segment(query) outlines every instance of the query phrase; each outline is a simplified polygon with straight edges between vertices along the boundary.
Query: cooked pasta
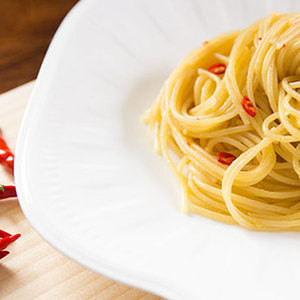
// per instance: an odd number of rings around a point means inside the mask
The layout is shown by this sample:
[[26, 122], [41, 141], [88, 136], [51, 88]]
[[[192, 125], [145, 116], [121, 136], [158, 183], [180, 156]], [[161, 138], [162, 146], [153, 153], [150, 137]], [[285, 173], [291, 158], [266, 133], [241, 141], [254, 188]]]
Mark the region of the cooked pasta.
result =
[[184, 191], [184, 210], [228, 223], [237, 224], [249, 229], [275, 231], [300, 229], [300, 54], [300, 13], [290, 14], [281, 14], [273, 13], [245, 29], [220, 35], [188, 54], [165, 82], [156, 101], [142, 118], [155, 132], [155, 150], [163, 155], [178, 176]]

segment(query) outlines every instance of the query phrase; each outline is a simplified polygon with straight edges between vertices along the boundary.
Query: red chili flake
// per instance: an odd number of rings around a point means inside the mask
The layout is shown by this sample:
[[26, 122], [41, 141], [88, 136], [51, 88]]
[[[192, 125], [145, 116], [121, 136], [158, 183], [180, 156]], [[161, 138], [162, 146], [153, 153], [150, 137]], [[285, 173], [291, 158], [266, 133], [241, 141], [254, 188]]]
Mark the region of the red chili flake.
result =
[[235, 156], [229, 153], [225, 152], [219, 152], [217, 158], [218, 162], [219, 162], [226, 165], [230, 165], [236, 158]]
[[204, 41], [202, 45], [204, 46], [205, 45], [209, 43], [209, 41]]
[[187, 145], [190, 146], [191, 145], [189, 141], [187, 141]]
[[286, 46], [285, 42], [282, 46], [282, 48], [286, 47]]
[[225, 64], [221, 63], [217, 64], [215, 64], [209, 67], [208, 70], [208, 71], [217, 75], [222, 74], [224, 74], [226, 70], [227, 66]]
[[0, 259], [1, 259], [8, 255], [9, 253], [9, 251], [0, 251]]
[[258, 40], [262, 40], [262, 37], [259, 37]]
[[0, 238], [3, 238], [11, 236], [11, 234], [5, 231], [0, 229]]
[[244, 96], [242, 101], [241, 103], [243, 108], [246, 112], [246, 113], [252, 117], [255, 117], [256, 115], [256, 109], [251, 100], [246, 96]]
[[21, 236], [20, 234], [16, 234], [16, 235], [11, 236], [0, 239], [0, 251], [4, 250], [6, 247], [15, 241]]

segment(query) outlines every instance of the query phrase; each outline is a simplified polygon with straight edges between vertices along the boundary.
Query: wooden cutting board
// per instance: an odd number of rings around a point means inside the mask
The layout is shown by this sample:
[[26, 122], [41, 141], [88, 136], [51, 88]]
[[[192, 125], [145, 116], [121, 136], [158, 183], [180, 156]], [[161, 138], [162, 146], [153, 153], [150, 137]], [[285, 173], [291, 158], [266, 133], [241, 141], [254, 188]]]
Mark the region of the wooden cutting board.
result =
[[[0, 204], [0, 228], [13, 234], [17, 233], [21, 233], [22, 237], [14, 244], [9, 247], [10, 254], [0, 261], [0, 299], [26, 300], [35, 299], [76, 299], [80, 300], [91, 299], [134, 299], [162, 299], [158, 297], [145, 292], [114, 281], [103, 276], [94, 273], [86, 269], [65, 257], [44, 241], [31, 226], [24, 216], [17, 201], [2, 201]], [[14, 150], [17, 136], [20, 125], [26, 105], [34, 84], [34, 81], [1, 95], [0, 96], [0, 128], [2, 129], [3, 135], [10, 147]], [[6, 184], [13, 182], [13, 178], [0, 167], [0, 183]]]

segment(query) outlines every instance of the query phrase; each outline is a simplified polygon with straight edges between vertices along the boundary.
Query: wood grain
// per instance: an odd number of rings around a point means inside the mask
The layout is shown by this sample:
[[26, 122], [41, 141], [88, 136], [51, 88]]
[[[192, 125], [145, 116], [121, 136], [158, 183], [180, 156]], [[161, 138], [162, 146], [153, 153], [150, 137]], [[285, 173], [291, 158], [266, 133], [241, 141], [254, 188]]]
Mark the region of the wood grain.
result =
[[29, 81], [36, 78], [40, 66], [49, 44], [57, 28], [65, 15], [78, 0], [0, 0], [0, 93], [4, 92]]
[[[70, 300], [103, 299], [134, 300], [140, 299], [147, 300], [155, 300], [160, 298], [138, 289], [133, 288], [92, 272], [65, 257], [45, 242], [40, 237], [27, 221], [18, 205], [17, 201], [0, 201], [0, 228], [12, 233], [22, 233], [21, 238], [14, 244], [9, 247], [10, 254], [0, 261], [0, 299], [9, 300], [26, 300], [37, 299], [41, 300], [66, 299]], [[34, 83], [30, 83], [0, 96], [0, 128], [2, 128], [4, 136], [10, 147], [14, 150], [17, 136], [23, 113]], [[0, 183], [13, 183], [13, 178], [0, 167]]]

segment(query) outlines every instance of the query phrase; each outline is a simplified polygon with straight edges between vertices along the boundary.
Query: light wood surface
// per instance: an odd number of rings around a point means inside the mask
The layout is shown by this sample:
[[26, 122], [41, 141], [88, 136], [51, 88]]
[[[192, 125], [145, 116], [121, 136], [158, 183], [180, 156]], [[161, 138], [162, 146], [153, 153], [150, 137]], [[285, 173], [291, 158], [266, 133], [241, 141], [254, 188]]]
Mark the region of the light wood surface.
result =
[[[117, 282], [89, 271], [65, 257], [54, 249], [43, 240], [38, 235], [25, 218], [16, 200], [3, 202], [0, 202], [0, 228], [13, 234], [17, 233], [21, 233], [22, 237], [14, 244], [9, 247], [10, 254], [0, 261], [0, 299], [9, 300], [22, 300], [39, 299], [44, 300], [51, 299], [76, 299], [80, 300], [91, 299], [108, 299], [129, 300], [141, 299], [148, 300], [161, 298]], [[0, 96], [0, 127], [3, 132], [3, 136], [14, 151], [17, 135], [25, 108], [34, 83], [32, 82], [6, 93]], [[9, 175], [0, 166], [0, 183], [9, 183], [13, 182], [13, 178]]]

